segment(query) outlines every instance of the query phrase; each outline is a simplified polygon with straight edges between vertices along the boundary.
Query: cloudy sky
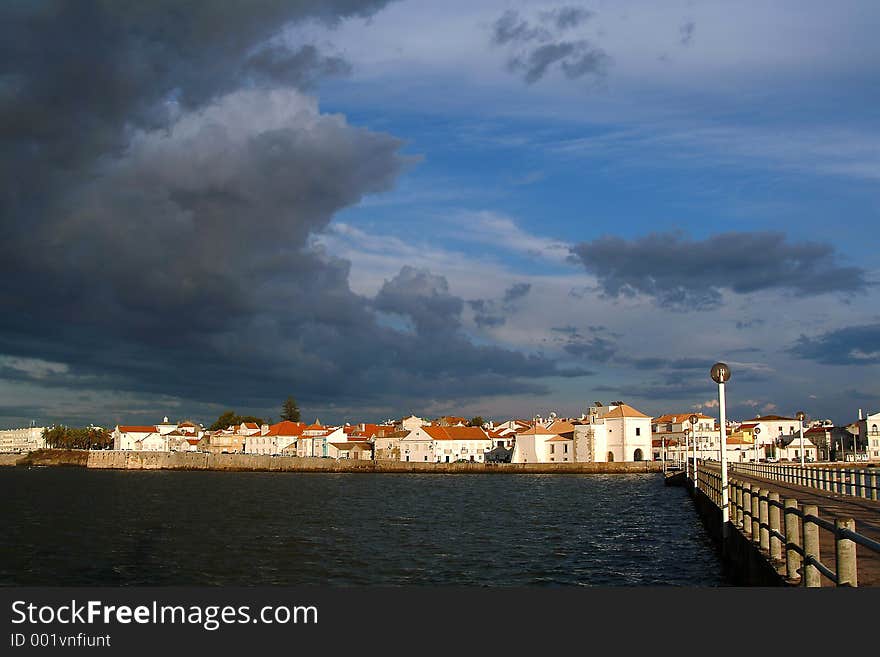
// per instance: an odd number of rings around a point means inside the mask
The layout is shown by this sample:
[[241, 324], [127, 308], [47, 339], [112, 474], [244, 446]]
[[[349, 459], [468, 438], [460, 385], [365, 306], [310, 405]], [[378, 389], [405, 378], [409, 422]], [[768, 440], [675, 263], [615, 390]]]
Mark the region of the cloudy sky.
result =
[[165, 415], [209, 422], [225, 409], [277, 418], [280, 402], [292, 393], [307, 416], [329, 421], [379, 420], [407, 413], [528, 417], [536, 413], [580, 414], [590, 402], [623, 399], [652, 415], [696, 409], [714, 413], [716, 400], [707, 369], [718, 359], [731, 364], [728, 404], [732, 417], [797, 411], [842, 422], [880, 406], [880, 135], [880, 7], [874, 2], [573, 1], [569, 2], [332, 0], [212, 2], [7, 2], [0, 4], [0, 424], [155, 422]]

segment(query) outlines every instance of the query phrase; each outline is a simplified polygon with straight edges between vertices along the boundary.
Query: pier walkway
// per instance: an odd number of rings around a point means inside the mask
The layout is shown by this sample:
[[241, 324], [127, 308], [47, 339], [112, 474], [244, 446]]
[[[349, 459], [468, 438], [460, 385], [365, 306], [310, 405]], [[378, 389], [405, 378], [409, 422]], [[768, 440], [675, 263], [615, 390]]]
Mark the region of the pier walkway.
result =
[[[732, 464], [728, 472], [729, 485], [730, 521], [733, 529], [742, 533], [789, 583], [798, 583], [810, 586], [831, 586], [850, 583], [845, 571], [850, 567], [848, 562], [854, 555], [853, 574], [859, 586], [880, 586], [880, 502], [876, 498], [876, 476], [863, 476], [856, 470], [849, 478], [843, 473], [839, 480], [852, 486], [826, 486], [823, 482], [804, 478], [798, 466], [785, 466], [788, 470], [777, 468], [771, 472]], [[698, 462], [698, 488], [720, 507], [720, 468], [718, 462]], [[687, 472], [689, 486], [693, 486], [692, 467]]]

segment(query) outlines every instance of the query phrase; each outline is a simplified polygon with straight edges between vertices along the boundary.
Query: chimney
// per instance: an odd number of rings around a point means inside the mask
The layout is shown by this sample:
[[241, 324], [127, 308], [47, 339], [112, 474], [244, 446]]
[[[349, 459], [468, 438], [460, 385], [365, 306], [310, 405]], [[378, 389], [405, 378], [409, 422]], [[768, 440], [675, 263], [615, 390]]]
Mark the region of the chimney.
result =
[[860, 407], [858, 417], [860, 421], [863, 419], [862, 409]]

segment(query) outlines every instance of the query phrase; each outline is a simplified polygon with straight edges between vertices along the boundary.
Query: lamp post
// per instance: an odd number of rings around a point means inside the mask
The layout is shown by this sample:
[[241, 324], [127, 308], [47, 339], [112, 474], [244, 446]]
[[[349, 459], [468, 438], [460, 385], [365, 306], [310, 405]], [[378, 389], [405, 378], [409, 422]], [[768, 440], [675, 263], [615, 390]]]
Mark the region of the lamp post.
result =
[[803, 468], [805, 463], [804, 447], [803, 430], [803, 425], [805, 417], [805, 413], [802, 411], [798, 411], [796, 415], [799, 425], [799, 432], [800, 456], [801, 468]]
[[662, 464], [664, 476], [666, 475], [666, 454], [665, 435], [661, 435], [662, 447]]
[[692, 435], [693, 457], [693, 472], [694, 486], [695, 490], [698, 490], [698, 481], [697, 450], [696, 443], [695, 428], [698, 418], [695, 414], [692, 414], [689, 419], [690, 420]]
[[719, 361], [710, 369], [710, 376], [718, 385], [720, 425], [720, 451], [721, 489], [722, 533], [722, 537], [725, 541], [729, 533], [729, 500], [726, 445], [726, 417], [725, 384], [730, 378], [731, 374], [729, 366], [725, 363]]
[[761, 431], [759, 427], [755, 427], [753, 431], [754, 438], [755, 454], [755, 463], [757, 464], [759, 461], [758, 438]]

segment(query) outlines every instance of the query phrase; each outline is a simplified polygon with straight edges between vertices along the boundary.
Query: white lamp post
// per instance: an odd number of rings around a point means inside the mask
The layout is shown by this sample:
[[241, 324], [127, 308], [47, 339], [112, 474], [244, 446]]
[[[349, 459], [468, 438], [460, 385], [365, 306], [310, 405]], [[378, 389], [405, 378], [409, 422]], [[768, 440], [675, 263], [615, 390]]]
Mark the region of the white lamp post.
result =
[[753, 431], [754, 438], [755, 454], [755, 463], [757, 464], [759, 461], [758, 438], [761, 431], [759, 427], [755, 427]]
[[695, 414], [692, 414], [689, 419], [691, 424], [693, 449], [693, 470], [694, 486], [695, 490], [698, 490], [698, 474], [696, 441], [695, 428], [698, 418]]
[[799, 423], [799, 430], [800, 452], [800, 458], [801, 468], [803, 468], [805, 463], [804, 447], [803, 430], [803, 425], [805, 417], [805, 413], [802, 411], [798, 411], [796, 415]]
[[725, 384], [730, 378], [731, 374], [729, 366], [725, 363], [719, 361], [710, 369], [710, 376], [718, 385], [720, 425], [720, 458], [721, 482], [722, 538], [726, 539], [729, 533], [729, 497], [726, 447], [726, 415]]

